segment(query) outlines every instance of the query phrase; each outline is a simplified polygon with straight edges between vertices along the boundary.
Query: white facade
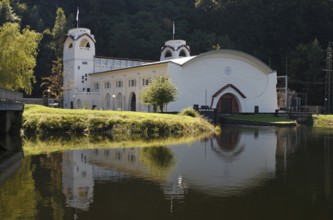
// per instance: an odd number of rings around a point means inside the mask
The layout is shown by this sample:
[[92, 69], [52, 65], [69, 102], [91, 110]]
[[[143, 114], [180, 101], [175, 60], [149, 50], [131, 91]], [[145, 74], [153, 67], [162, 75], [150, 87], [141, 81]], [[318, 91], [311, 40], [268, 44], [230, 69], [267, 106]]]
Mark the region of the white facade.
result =
[[[191, 57], [189, 48], [184, 40], [177, 40], [167, 41], [161, 52], [161, 62], [149, 62], [112, 58], [95, 58], [94, 38], [89, 29], [83, 29], [85, 33], [75, 39], [76, 34], [79, 29], [71, 29], [65, 42], [64, 53], [64, 69], [65, 75], [64, 88], [70, 88], [65, 93], [64, 106], [69, 108], [72, 101], [74, 108], [94, 108], [108, 110], [147, 111], [152, 111], [148, 107], [142, 104], [139, 99], [142, 89], [146, 87], [155, 76], [166, 74], [172, 82], [177, 87], [178, 93], [176, 101], [168, 104], [165, 111], [179, 111], [184, 108], [195, 105], [216, 108], [218, 112], [228, 113], [249, 112], [274, 112], [277, 108], [277, 94], [276, 90], [277, 76], [276, 72], [254, 57], [239, 51], [229, 50], [216, 50]], [[90, 48], [80, 46], [86, 45], [81, 43], [71, 49], [68, 45], [77, 41], [89, 42]]]

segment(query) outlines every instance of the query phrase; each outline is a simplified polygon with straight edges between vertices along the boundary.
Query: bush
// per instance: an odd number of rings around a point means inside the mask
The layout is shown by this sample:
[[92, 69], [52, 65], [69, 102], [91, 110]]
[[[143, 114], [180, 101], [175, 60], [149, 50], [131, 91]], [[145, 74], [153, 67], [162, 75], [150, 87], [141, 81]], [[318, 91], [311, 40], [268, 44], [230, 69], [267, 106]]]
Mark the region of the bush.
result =
[[189, 116], [194, 118], [199, 117], [201, 116], [199, 112], [195, 110], [191, 107], [187, 107], [189, 108], [186, 108], [180, 111], [179, 114], [180, 115]]

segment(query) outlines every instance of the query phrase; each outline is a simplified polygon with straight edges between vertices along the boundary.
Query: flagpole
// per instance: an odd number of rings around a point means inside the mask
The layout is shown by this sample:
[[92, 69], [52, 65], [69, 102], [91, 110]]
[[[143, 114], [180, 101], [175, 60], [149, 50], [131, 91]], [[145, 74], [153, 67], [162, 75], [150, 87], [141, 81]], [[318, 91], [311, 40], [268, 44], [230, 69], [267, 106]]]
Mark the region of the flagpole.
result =
[[173, 39], [174, 41], [175, 29], [175, 22], [173, 20]]
[[76, 15], [77, 29], [79, 26], [79, 7], [77, 7], [77, 15]]

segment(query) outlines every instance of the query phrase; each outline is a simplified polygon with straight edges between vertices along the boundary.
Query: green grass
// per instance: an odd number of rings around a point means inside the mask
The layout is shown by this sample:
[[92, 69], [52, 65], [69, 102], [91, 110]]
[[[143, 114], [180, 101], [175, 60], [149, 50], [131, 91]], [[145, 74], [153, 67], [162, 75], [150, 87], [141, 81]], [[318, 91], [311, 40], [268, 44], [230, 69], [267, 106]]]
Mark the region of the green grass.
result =
[[333, 128], [333, 115], [313, 115], [313, 127], [324, 128]]
[[256, 122], [274, 123], [279, 124], [291, 124], [296, 122], [294, 121], [289, 119], [283, 118], [278, 118], [271, 115], [251, 114], [249, 115], [241, 115], [225, 116], [226, 119], [238, 120]]
[[102, 134], [109, 135], [114, 137], [119, 136], [129, 136], [137, 135], [146, 137], [157, 136], [179, 135], [198, 134], [205, 132], [214, 132], [214, 126], [201, 117], [193, 117], [177, 115], [137, 112], [115, 111], [88, 110], [80, 109], [64, 109], [52, 108], [36, 105], [25, 105], [23, 116], [23, 129], [26, 134], [48, 135], [58, 133], [69, 133]]

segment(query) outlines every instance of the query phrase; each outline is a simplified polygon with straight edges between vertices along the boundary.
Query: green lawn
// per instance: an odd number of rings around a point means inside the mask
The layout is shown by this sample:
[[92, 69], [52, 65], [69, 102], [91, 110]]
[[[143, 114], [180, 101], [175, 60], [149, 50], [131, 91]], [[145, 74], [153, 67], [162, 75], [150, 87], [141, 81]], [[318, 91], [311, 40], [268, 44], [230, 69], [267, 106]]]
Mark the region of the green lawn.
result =
[[271, 115], [253, 114], [249, 114], [251, 115], [239, 115], [225, 116], [226, 119], [238, 120], [256, 122], [274, 123], [281, 124], [291, 124], [296, 122], [294, 121], [289, 119], [283, 118], [278, 118]]
[[199, 134], [202, 132], [214, 132], [214, 126], [201, 117], [191, 117], [182, 115], [178, 115], [151, 113], [137, 112], [115, 111], [90, 110], [78, 109], [65, 109], [53, 108], [37, 105], [26, 105], [23, 114], [23, 130], [27, 133], [37, 134], [70, 133], [82, 133], [89, 134], [93, 133], [126, 136], [131, 136], [137, 134], [141, 136], [157, 136], [174, 135]]

